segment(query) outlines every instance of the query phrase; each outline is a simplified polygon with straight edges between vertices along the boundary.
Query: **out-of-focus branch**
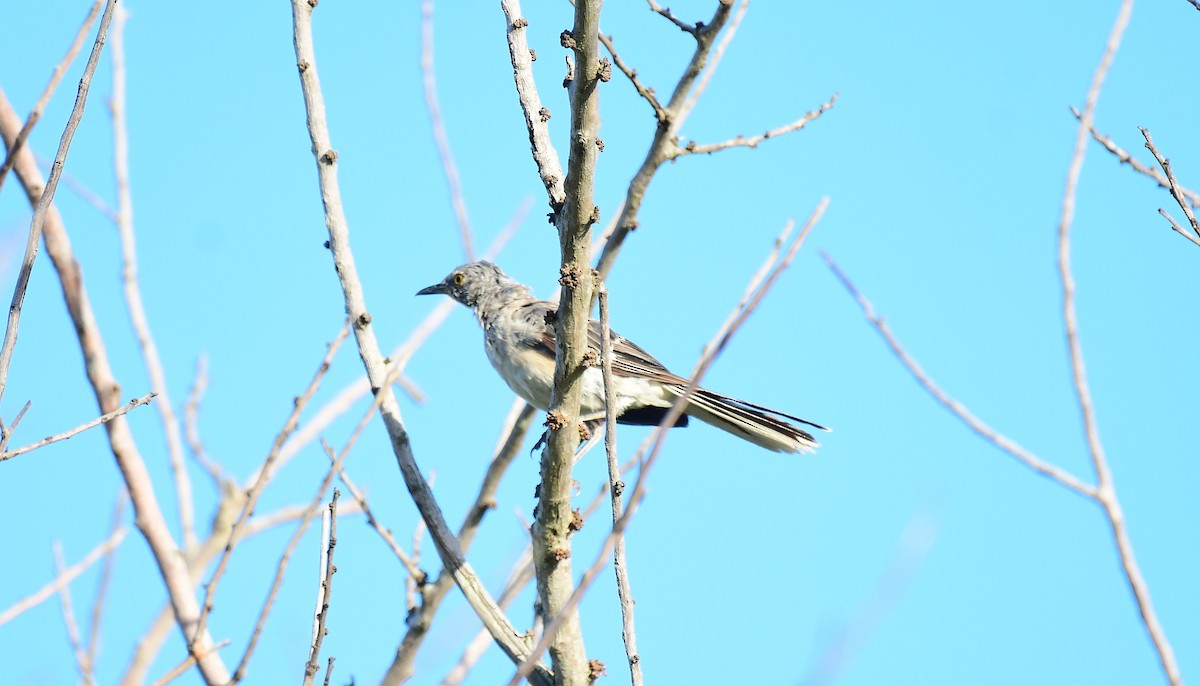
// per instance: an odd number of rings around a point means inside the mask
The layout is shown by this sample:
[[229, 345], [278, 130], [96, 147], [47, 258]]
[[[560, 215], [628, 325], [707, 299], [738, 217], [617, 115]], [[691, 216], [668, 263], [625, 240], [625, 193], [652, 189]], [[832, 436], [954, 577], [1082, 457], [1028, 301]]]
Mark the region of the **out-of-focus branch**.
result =
[[[90, 627], [86, 652], [89, 663], [95, 666], [98, 655], [101, 621], [111, 581], [115, 557], [115, 551], [111, 551], [104, 557], [90, 618]], [[114, 534], [123, 527], [124, 511], [127, 495], [122, 488], [117, 497], [113, 510], [110, 536]]]
[[[187, 640], [194, 636], [199, 610], [193, 591], [193, 582], [180, 548], [174, 541], [158, 503], [153, 483], [124, 416], [105, 424], [112, 452], [134, 509], [134, 522], [150, 548], [172, 605], [176, 623]], [[46, 210], [43, 234], [47, 252], [58, 276], [67, 308], [78, 339], [88, 379], [102, 413], [112, 412], [120, 407], [120, 387], [112, 371], [82, 279], [82, 274], [57, 209], [50, 203]], [[28, 149], [19, 152], [13, 168], [32, 203], [38, 203], [43, 187], [42, 178]], [[219, 655], [208, 650], [197, 662], [206, 683], [223, 683], [230, 677]], [[10, 146], [21, 122], [0, 92], [0, 134]], [[206, 646], [210, 639], [203, 637]]]
[[[80, 631], [75, 616], [73, 599], [70, 590], [70, 584], [63, 584], [58, 589], [60, 608], [66, 630], [82, 683], [88, 685], [94, 684], [93, 673], [93, 666], [84, 649]], [[65, 563], [61, 544], [56, 540], [53, 544], [53, 550], [55, 565], [56, 575], [61, 576], [65, 570]]]
[[197, 546], [194, 523], [194, 508], [191, 482], [184, 463], [183, 444], [179, 423], [170, 397], [161, 358], [146, 315], [137, 274], [138, 266], [133, 220], [133, 209], [129, 178], [127, 125], [125, 114], [126, 94], [126, 74], [123, 42], [124, 26], [130, 13], [122, 7], [116, 11], [110, 35], [110, 55], [112, 63], [112, 95], [109, 102], [113, 129], [114, 175], [117, 193], [117, 226], [120, 239], [122, 260], [121, 281], [131, 323], [140, 348], [152, 389], [160, 398], [156, 406], [161, 419], [175, 491], [184, 549], [190, 551]]
[[[612, 519], [614, 528], [623, 514], [622, 495], [624, 483], [621, 479], [617, 453], [616, 438], [617, 427], [616, 416], [617, 401], [612, 369], [612, 344], [610, 327], [607, 290], [601, 282], [599, 286], [599, 302], [602, 344], [601, 357], [605, 397], [605, 441], [612, 509]], [[628, 573], [624, 539], [623, 535], [616, 537], [613, 547], [613, 563], [622, 618], [622, 634], [631, 675], [631, 686], [641, 686], [643, 678], [640, 662], [641, 656], [637, 649], [634, 616], [634, 603]]]
[[1058, 262], [1062, 285], [1064, 332], [1067, 340], [1074, 384], [1087, 443], [1097, 477], [1096, 498], [1107, 516], [1127, 582], [1138, 606], [1144, 626], [1157, 652], [1164, 674], [1172, 686], [1181, 686], [1182, 678], [1170, 644], [1159, 622], [1150, 597], [1149, 590], [1140, 572], [1125, 525], [1125, 521], [1101, 440], [1090, 393], [1078, 331], [1075, 298], [1075, 281], [1072, 273], [1070, 251], [1070, 231], [1074, 214], [1077, 187], [1086, 151], [1087, 137], [1102, 86], [1132, 12], [1133, 0], [1122, 0], [1117, 17], [1110, 32], [1105, 51], [1093, 75], [1076, 135], [1073, 155], [1068, 170], [1058, 229]]
[[324, 518], [323, 535], [324, 553], [321, 557], [321, 579], [319, 588], [310, 657], [305, 666], [304, 685], [310, 686], [314, 681], [319, 665], [320, 650], [324, 637], [328, 632], [327, 623], [333, 576], [336, 572], [336, 567], [333, 563], [334, 553], [337, 541], [337, 505], [340, 493], [335, 487], [328, 509], [328, 513]]
[[889, 347], [893, 354], [923, 388], [940, 404], [983, 439], [1009, 455], [1030, 469], [1087, 498], [1095, 498], [1095, 487], [1085, 483], [1073, 474], [1038, 457], [1007, 436], [998, 431], [974, 415], [967, 407], [944, 391], [925, 371], [919, 363], [902, 345], [892, 332], [882, 315], [878, 315], [871, 302], [862, 294], [829, 254], [822, 251], [821, 256], [840, 283], [862, 308], [864, 316]]
[[[684, 412], [689, 398], [711, 365], [791, 263], [811, 231], [819, 221], [828, 205], [828, 198], [823, 198], [810, 216], [788, 250], [763, 280], [757, 273], [752, 281], [761, 281], [761, 285], [750, 297], [737, 304], [736, 313], [707, 345], [684, 391], [663, 418], [647, 442], [654, 441], [644, 461], [646, 445], [639, 449], [633, 460], [641, 463], [642, 467], [629, 498], [629, 505], [613, 526], [593, 564], [587, 569], [563, 609], [556, 614], [550, 615], [541, 640], [535, 645], [527, 662], [521, 663], [508, 686], [518, 686], [530, 667], [529, 663], [547, 649], [571, 609], [576, 608], [582, 597], [603, 568], [617, 541], [624, 533], [644, 497], [647, 475], [655, 463], [669, 429]], [[778, 254], [776, 247], [771, 254]]]
[[421, 50], [420, 64], [425, 102], [430, 116], [432, 132], [448, 187], [456, 221], [458, 225], [466, 261], [475, 260], [472, 234], [465, 200], [459, 175], [450, 146], [438, 99], [434, 63], [434, 0], [421, 0]]
[[21, 410], [18, 412], [11, 425], [5, 426], [2, 419], [0, 419], [0, 453], [4, 453], [13, 434], [24, 416], [31, 406], [31, 401], [26, 401]]
[[64, 58], [55, 66], [50, 80], [27, 117], [14, 142], [9, 148], [0, 167], [0, 187], [13, 165], [16, 153], [22, 148], [33, 128], [40, 119], [41, 115], [65, 73], [81, 49], [87, 34], [99, 11], [102, 0], [95, 0], [73, 40]]
[[735, 147], [745, 147], [754, 148], [767, 139], [775, 137], [804, 128], [807, 124], [817, 119], [825, 112], [832, 108], [836, 101], [838, 96], [836, 92], [829, 100], [820, 106], [817, 110], [808, 112], [795, 121], [759, 135], [748, 138], [740, 135], [720, 143], [697, 145], [693, 140], [683, 147], [674, 147], [668, 154], [668, 159], [672, 160], [692, 154], [707, 154]]
[[[37, 194], [25, 250], [8, 314], [6, 331], [0, 350], [0, 398], [6, 387], [8, 373], [17, 338], [21, 310], [44, 227], [74, 134], [81, 120], [92, 80], [111, 22], [116, 0], [108, 0], [92, 50], [79, 85], [75, 103], [61, 138], [57, 153], [47, 181]], [[6, 137], [9, 154], [14, 155], [21, 153], [15, 138], [21, 134], [15, 132], [11, 141]]]
[[[516, 662], [525, 659], [528, 648], [463, 557], [457, 541], [447, 525], [439, 507], [416, 462], [408, 435], [388, 379], [389, 373], [375, 337], [348, 237], [348, 225], [342, 205], [337, 177], [337, 153], [332, 147], [316, 63], [312, 32], [313, 5], [306, 0], [293, 0], [293, 33], [298, 72], [304, 99], [311, 145], [314, 154], [332, 256], [344, 297], [345, 309], [352, 322], [359, 353], [376, 396], [376, 402], [407, 488], [428, 528], [443, 563], [450, 572], [474, 611], [480, 616], [506, 654]], [[549, 670], [535, 671], [538, 686], [548, 685], [554, 679]]]
[[1191, 225], [1192, 231], [1188, 232], [1175, 221], [1164, 209], [1160, 208], [1159, 213], [1167, 219], [1174, 230], [1195, 244], [1200, 246], [1200, 225], [1191, 207], [1185, 197], [1184, 189], [1180, 187], [1175, 177], [1168, 159], [1161, 155], [1154, 144], [1149, 131], [1145, 128], [1140, 128], [1146, 142], [1146, 146], [1151, 152], [1165, 173], [1171, 195], [1179, 205]]
[[0, 626], [4, 625], [26, 611], [44, 602], [120, 545], [126, 534], [126, 530], [122, 527], [113, 532], [107, 539], [87, 554], [81, 561], [70, 567], [59, 571], [55, 579], [34, 593], [20, 600], [0, 613]]
[[124, 415], [136, 407], [149, 404], [156, 394], [152, 393], [132, 400], [127, 404], [118, 409], [62, 433], [50, 436], [22, 447], [0, 453], [0, 462], [7, 460], [53, 443], [68, 439], [82, 432], [94, 427], [111, 421]]
[[[166, 686], [171, 682], [180, 677], [195, 665], [197, 657], [193, 655], [188, 655], [182, 661], [153, 683], [153, 686]], [[230, 644], [230, 640], [225, 639], [210, 647], [209, 652], [214, 652]]]
[[218, 490], [226, 478], [224, 471], [220, 464], [210, 459], [204, 447], [199, 428], [199, 408], [208, 386], [207, 355], [201, 355], [197, 360], [195, 377], [183, 410], [184, 418], [185, 436], [191, 453], [196, 462], [210, 477]]

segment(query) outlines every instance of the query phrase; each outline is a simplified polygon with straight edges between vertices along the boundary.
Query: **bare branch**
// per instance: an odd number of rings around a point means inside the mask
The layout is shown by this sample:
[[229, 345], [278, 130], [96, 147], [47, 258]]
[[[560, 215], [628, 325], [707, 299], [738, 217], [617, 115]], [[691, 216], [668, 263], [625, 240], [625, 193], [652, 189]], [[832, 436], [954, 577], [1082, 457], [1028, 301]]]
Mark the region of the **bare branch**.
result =
[[795, 121], [750, 138], [739, 136], [716, 144], [697, 145], [693, 140], [683, 147], [676, 147], [668, 153], [668, 159], [673, 160], [683, 156], [694, 154], [710, 154], [714, 152], [734, 147], [744, 147], [755, 148], [760, 143], [768, 139], [804, 128], [807, 124], [819, 118], [822, 114], [830, 109], [836, 102], [838, 96], [836, 92], [828, 101], [823, 104], [815, 111], [810, 111]]
[[81, 561], [59, 573], [54, 580], [34, 593], [22, 599], [0, 613], [0, 626], [4, 625], [26, 611], [40, 604], [48, 599], [121, 544], [127, 532], [123, 527], [114, 532], [104, 541], [86, 555]]
[[1182, 209], [1192, 228], [1190, 233], [1182, 229], [1166, 211], [1160, 208], [1158, 212], [1168, 219], [1173, 229], [1195, 244], [1200, 245], [1200, 225], [1192, 209], [1185, 198], [1184, 192], [1177, 182], [1168, 159], [1161, 155], [1155, 146], [1149, 131], [1145, 128], [1139, 128], [1145, 138], [1146, 146], [1151, 152], [1165, 173], [1168, 182], [1170, 193]]
[[326, 354], [303, 394], [295, 400], [292, 411], [274, 441], [272, 447], [259, 470], [254, 484], [248, 491], [239, 516], [230, 529], [224, 550], [210, 579], [206, 585], [203, 609], [197, 624], [197, 632], [189, 643], [189, 650], [194, 650], [195, 639], [204, 629], [213, 605], [212, 601], [218, 584], [224, 573], [234, 548], [238, 543], [242, 528], [253, 513], [260, 495], [273, 474], [273, 465], [285, 441], [298, 424], [300, 414], [316, 391], [340, 346], [348, 335], [349, 325], [348, 321], [328, 346]]
[[721, 39], [712, 50], [710, 55], [694, 86], [690, 91], [676, 115], [674, 122], [676, 131], [681, 130], [684, 124], [702, 95], [706, 90], [728, 47], [736, 35], [748, 8], [749, 0], [741, 0], [737, 10], [728, 21], [721, 32]]
[[882, 316], [877, 314], [872, 304], [859, 290], [828, 254], [822, 251], [821, 256], [842, 285], [862, 308], [864, 316], [886, 343], [898, 360], [930, 395], [980, 437], [1034, 471], [1087, 498], [1095, 498], [1095, 488], [1067, 471], [1043, 460], [1030, 452], [1013, 440], [993, 428], [971, 413], [969, 409], [940, 388], [893, 334]]
[[1068, 345], [1075, 391], [1083, 421], [1087, 443], [1097, 478], [1096, 497], [1108, 517], [1126, 579], [1138, 605], [1144, 626], [1157, 652], [1164, 674], [1173, 686], [1181, 686], [1182, 680], [1171, 646], [1160, 625], [1146, 585], [1138, 567], [1124, 523], [1124, 518], [1101, 441], [1091, 398], [1078, 331], [1075, 298], [1075, 281], [1072, 273], [1070, 251], [1070, 230], [1073, 219], [1077, 188], [1086, 150], [1088, 132], [1094, 117], [1094, 112], [1106, 74], [1120, 43], [1132, 11], [1133, 0], [1123, 0], [1110, 33], [1104, 54], [1093, 75], [1077, 131], [1073, 155], [1068, 170], [1058, 228], [1058, 262], [1062, 285], [1064, 331]]
[[[99, 30], [78, 88], [77, 98], [61, 138], [57, 154], [48, 179], [38, 196], [28, 235], [26, 247], [9, 311], [6, 332], [0, 352], [0, 398], [6, 388], [7, 376], [16, 342], [20, 316], [27, 287], [37, 253], [47, 215], [75, 132], [81, 120], [92, 79], [97, 66], [117, 0], [108, 0], [101, 21]], [[10, 156], [19, 152], [19, 148], [15, 141], [7, 143]]]
[[557, 214], [566, 202], [563, 170], [557, 153], [551, 140], [547, 123], [551, 112], [543, 106], [534, 80], [532, 67], [533, 55], [527, 41], [526, 32], [528, 21], [522, 14], [519, 0], [501, 0], [501, 6], [506, 18], [506, 32], [510, 58], [514, 71], [514, 79], [521, 108], [524, 114], [534, 160], [547, 193], [553, 213]]
[[95, 0], [76, 34], [64, 58], [55, 66], [50, 80], [32, 109], [8, 150], [3, 162], [0, 166], [0, 187], [2, 185], [6, 175], [14, 163], [16, 154], [21, 149], [55, 91], [65, 73], [81, 49], [87, 34], [99, 11], [101, 0]]
[[[1161, 188], [1170, 190], [1171, 186], [1168, 180], [1159, 170], [1141, 163], [1128, 152], [1116, 144], [1112, 139], [1097, 131], [1093, 125], [1089, 124], [1088, 129], [1094, 139], [1115, 156], [1121, 164], [1127, 164], [1136, 171], [1154, 180]], [[1200, 205], [1200, 194], [1179, 186], [1179, 192], [1186, 196], [1190, 205], [1194, 207]], [[1082, 114], [1076, 107], [1071, 107], [1072, 114], [1078, 119], [1082, 119]]]
[[[352, 321], [360, 355], [376, 397], [373, 406], [378, 408], [407, 488], [429, 529], [439, 554], [472, 608], [484, 621], [501, 647], [514, 662], [522, 660], [528, 653], [528, 648], [462, 556], [458, 543], [448, 527], [437, 503], [416, 462], [405, 426], [388, 380], [389, 373], [376, 339], [348, 239], [348, 225], [342, 206], [337, 178], [337, 154], [331, 143], [316, 64], [312, 36], [312, 5], [306, 0], [293, 0], [293, 33], [297, 64], [307, 116], [308, 128], [324, 205], [331, 254], [343, 293], [346, 311]], [[549, 685], [554, 678], [547, 669], [535, 671], [536, 686]]]
[[91, 428], [104, 424], [124, 415], [136, 407], [148, 404], [157, 394], [151, 393], [132, 400], [126, 405], [67, 431], [47, 437], [36, 442], [10, 451], [0, 453], [0, 462], [4, 461], [56, 442], [68, 439]]
[[[61, 612], [68, 637], [80, 676], [83, 683], [89, 685], [94, 684], [93, 673], [93, 666], [83, 647], [80, 631], [74, 613], [72, 598], [68, 583], [60, 585], [57, 591], [59, 596]], [[56, 576], [62, 577], [66, 569], [61, 543], [55, 539], [53, 546]]]
[[[98, 655], [101, 621], [111, 580], [115, 557], [114, 551], [110, 551], [104, 558], [91, 613], [87, 652], [88, 662], [94, 666]], [[113, 511], [110, 537], [123, 527], [124, 509], [128, 497], [123, 488], [117, 496]]]
[[[612, 344], [609, 320], [608, 293], [604, 285], [600, 284], [599, 289], [602, 347], [601, 356], [605, 395], [605, 440], [612, 508], [612, 518], [614, 529], [623, 515], [622, 494], [624, 488], [617, 456], [616, 435], [617, 430], [616, 413], [617, 401], [612, 369]], [[631, 675], [631, 686], [641, 686], [643, 678], [640, 662], [641, 656], [637, 649], [634, 619], [634, 603], [628, 573], [623, 534], [615, 538], [613, 549], [613, 563], [616, 579], [622, 619], [622, 634]]]
[[114, 171], [117, 194], [117, 226], [120, 239], [122, 260], [121, 281], [131, 323], [140, 348], [152, 389], [160, 398], [156, 406], [161, 419], [177, 501], [177, 506], [184, 549], [191, 551], [197, 544], [194, 523], [194, 508], [191, 483], [184, 463], [183, 444], [179, 425], [169, 393], [162, 362], [145, 311], [137, 275], [138, 267], [133, 220], [133, 210], [129, 179], [127, 124], [125, 114], [126, 75], [123, 42], [124, 26], [130, 12], [122, 7], [116, 11], [110, 35], [110, 55], [112, 63], [112, 95], [109, 102], [113, 129]]
[[421, 51], [420, 64], [424, 89], [424, 97], [431, 121], [432, 132], [449, 189], [452, 206], [459, 229], [466, 261], [475, 260], [472, 234], [465, 200], [458, 171], [450, 147], [438, 98], [436, 84], [436, 73], [434, 67], [434, 0], [421, 0]]
[[[645, 460], [629, 499], [629, 505], [614, 525], [594, 563], [586, 571], [562, 610], [550, 617], [541, 640], [535, 645], [528, 661], [521, 663], [508, 686], [517, 686], [524, 677], [530, 662], [538, 657], [549, 645], [570, 610], [577, 607], [583, 595], [602, 569], [618, 538], [622, 536], [644, 496], [646, 477], [656, 460], [669, 429], [683, 413], [689, 398], [712, 363], [728, 344], [733, 336], [770, 290], [779, 277], [789, 266], [808, 235], [822, 216], [828, 204], [828, 198], [823, 198], [808, 219], [801, 231], [778, 264], [774, 267], [753, 296], [738, 305], [738, 313], [710, 342], [691, 376], [687, 387], [661, 421], [649, 440], [654, 442]], [[645, 452], [644, 444], [633, 460], [640, 461]]]
[[[485, 475], [476, 498], [459, 530], [458, 541], [464, 555], [470, 547], [485, 514], [495, 507], [495, 497], [501, 478], [519, 453], [536, 410], [522, 400], [516, 399], [507, 419], [492, 460]], [[417, 652], [427, 635], [433, 619], [446, 593], [454, 582], [452, 574], [443, 569], [436, 580], [421, 587], [421, 605], [406, 618], [407, 629], [394, 658], [382, 682], [386, 686], [395, 686], [404, 682], [412, 676]]]
[[314, 622], [314, 631], [311, 646], [310, 658], [305, 666], [304, 686], [311, 686], [319, 667], [318, 661], [324, 636], [328, 633], [326, 626], [330, 601], [333, 574], [337, 571], [333, 561], [334, 553], [337, 542], [337, 505], [340, 494], [339, 490], [335, 488], [328, 508], [328, 512], [323, 523], [323, 539], [325, 552], [321, 557], [321, 581], [318, 593], [317, 610]]

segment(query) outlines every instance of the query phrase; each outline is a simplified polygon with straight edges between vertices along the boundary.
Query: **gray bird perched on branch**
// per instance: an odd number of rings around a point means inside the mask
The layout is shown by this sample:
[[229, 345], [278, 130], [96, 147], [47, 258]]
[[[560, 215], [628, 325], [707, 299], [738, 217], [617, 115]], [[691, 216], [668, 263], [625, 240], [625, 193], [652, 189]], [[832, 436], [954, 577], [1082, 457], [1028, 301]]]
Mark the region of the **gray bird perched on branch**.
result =
[[[514, 280], [490, 262], [479, 261], [457, 267], [439, 283], [420, 290], [417, 295], [443, 294], [472, 309], [483, 329], [486, 353], [492, 365], [516, 395], [545, 412], [551, 403], [555, 365], [556, 340], [555, 323], [557, 305], [534, 297], [528, 287]], [[795, 453], [811, 452], [819, 445], [812, 435], [795, 423], [828, 431], [821, 425], [775, 410], [699, 388], [694, 390], [676, 426], [686, 426], [690, 416], [772, 451]], [[672, 373], [639, 346], [612, 332], [613, 357], [612, 365], [619, 424], [658, 425], [688, 386], [688, 380]], [[587, 422], [605, 417], [605, 396], [601, 369], [595, 367], [585, 370], [580, 403], [580, 420]], [[601, 325], [594, 319], [589, 322], [588, 343], [599, 359], [601, 347]]]

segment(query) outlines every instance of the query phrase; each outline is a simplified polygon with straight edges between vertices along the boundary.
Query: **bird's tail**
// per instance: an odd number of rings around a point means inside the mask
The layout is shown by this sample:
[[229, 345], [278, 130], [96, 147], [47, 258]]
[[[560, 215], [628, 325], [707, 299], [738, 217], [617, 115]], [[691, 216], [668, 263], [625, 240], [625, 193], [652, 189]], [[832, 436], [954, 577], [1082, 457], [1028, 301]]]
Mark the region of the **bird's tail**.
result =
[[[702, 389], [696, 389], [690, 397], [686, 414], [762, 447], [777, 452], [800, 453], [813, 452], [819, 444], [810, 433], [792, 422], [800, 423], [823, 430], [830, 430], [816, 423], [761, 406]], [[681, 386], [673, 388], [677, 395], [682, 395], [685, 389]]]

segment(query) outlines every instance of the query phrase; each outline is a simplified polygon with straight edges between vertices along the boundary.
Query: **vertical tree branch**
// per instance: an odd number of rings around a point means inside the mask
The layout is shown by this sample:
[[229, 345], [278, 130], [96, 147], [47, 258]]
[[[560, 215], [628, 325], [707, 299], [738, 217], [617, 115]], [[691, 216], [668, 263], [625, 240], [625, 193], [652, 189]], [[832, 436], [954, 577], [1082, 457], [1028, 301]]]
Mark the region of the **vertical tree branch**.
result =
[[[572, 31], [563, 33], [562, 44], [573, 51], [576, 64], [574, 78], [569, 84], [571, 109], [570, 151], [565, 185], [566, 203], [556, 218], [560, 241], [562, 293], [556, 316], [556, 361], [551, 404], [546, 417], [551, 434], [541, 460], [541, 481], [532, 538], [539, 599], [547, 616], [560, 616], [574, 589], [570, 559], [570, 536], [574, 531], [571, 501], [574, 452], [580, 440], [579, 411], [593, 284], [590, 272], [591, 225], [599, 216], [593, 199], [595, 167], [598, 150], [600, 62], [598, 35], [601, 0], [577, 0]], [[551, 638], [549, 652], [558, 685], [588, 684], [587, 660], [577, 611], [566, 610], [559, 629]]]
[[1075, 283], [1071, 267], [1070, 232], [1074, 214], [1076, 194], [1096, 105], [1105, 77], [1118, 48], [1132, 11], [1133, 0], [1123, 0], [1112, 28], [1100, 63], [1094, 73], [1077, 129], [1074, 152], [1069, 166], [1058, 228], [1058, 263], [1062, 286], [1064, 331], [1068, 346], [1074, 387], [1083, 421], [1086, 440], [1097, 478], [1096, 497], [1106, 514], [1126, 579], [1137, 604], [1145, 628], [1157, 653], [1164, 674], [1171, 686], [1181, 686], [1182, 678], [1171, 647], [1154, 610], [1148, 587], [1141, 574], [1126, 527], [1122, 508], [1116, 493], [1112, 475], [1100, 437], [1089, 387], [1078, 330], [1075, 300]]
[[121, 280], [132, 326], [140, 346], [152, 389], [158, 395], [159, 401], [156, 406], [161, 418], [177, 500], [181, 534], [185, 551], [192, 551], [197, 545], [194, 523], [194, 509], [191, 483], [185, 467], [181, 431], [168, 390], [163, 365], [144, 309], [138, 277], [138, 266], [133, 221], [133, 210], [129, 179], [127, 126], [125, 115], [126, 70], [123, 43], [124, 26], [129, 14], [123, 7], [116, 11], [110, 37], [110, 54], [112, 62], [112, 95], [110, 106], [113, 130], [114, 166], [117, 195], [117, 225], [120, 238], [122, 258]]
[[[612, 519], [614, 527], [623, 514], [622, 493], [625, 484], [622, 480], [617, 454], [616, 437], [617, 427], [615, 410], [616, 406], [616, 390], [613, 382], [611, 330], [609, 324], [608, 294], [604, 284], [599, 284], [599, 305], [601, 321], [602, 351], [602, 369], [605, 393], [605, 441], [612, 509]], [[641, 686], [643, 679], [639, 653], [637, 649], [634, 619], [634, 603], [628, 573], [624, 539], [623, 535], [615, 537], [613, 551], [613, 563], [616, 579], [622, 619], [622, 634], [631, 675], [631, 686]]]

